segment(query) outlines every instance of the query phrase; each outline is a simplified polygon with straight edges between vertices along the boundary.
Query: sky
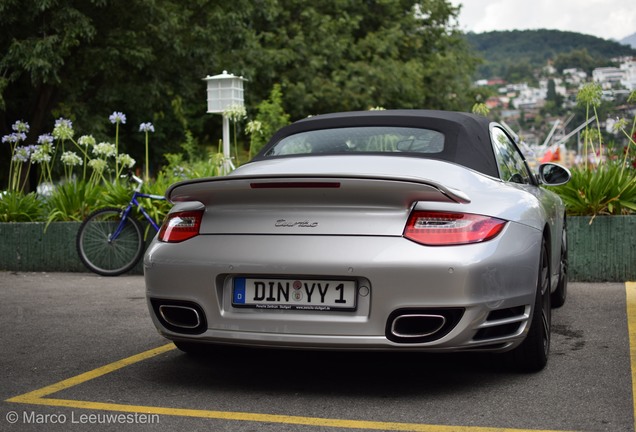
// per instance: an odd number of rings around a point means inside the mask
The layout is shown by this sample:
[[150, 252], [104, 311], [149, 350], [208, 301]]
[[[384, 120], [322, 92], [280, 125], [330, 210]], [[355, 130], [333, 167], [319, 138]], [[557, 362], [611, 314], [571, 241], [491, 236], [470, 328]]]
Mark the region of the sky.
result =
[[605, 39], [619, 40], [636, 33], [636, 2], [632, 0], [449, 0], [452, 5], [462, 5], [458, 22], [460, 29], [477, 33], [492, 31], [513, 30], [546, 29], [569, 31], [591, 35]]

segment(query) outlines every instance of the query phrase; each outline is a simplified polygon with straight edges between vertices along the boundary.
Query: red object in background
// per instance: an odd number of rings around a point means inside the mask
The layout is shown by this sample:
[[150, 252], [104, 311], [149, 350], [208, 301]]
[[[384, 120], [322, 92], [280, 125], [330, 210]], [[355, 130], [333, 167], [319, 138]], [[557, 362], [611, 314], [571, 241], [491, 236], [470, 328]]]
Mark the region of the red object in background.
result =
[[541, 160], [541, 163], [552, 162], [557, 162], [561, 160], [560, 154], [560, 150], [558, 147], [553, 153], [550, 149], [546, 152]]

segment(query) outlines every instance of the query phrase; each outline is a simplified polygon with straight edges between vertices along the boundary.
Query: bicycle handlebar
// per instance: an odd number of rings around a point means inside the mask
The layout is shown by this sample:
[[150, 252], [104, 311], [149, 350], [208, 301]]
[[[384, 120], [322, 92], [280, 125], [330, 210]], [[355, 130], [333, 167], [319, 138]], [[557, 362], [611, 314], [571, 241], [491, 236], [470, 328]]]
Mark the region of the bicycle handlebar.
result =
[[137, 176], [133, 174], [131, 174], [131, 179], [133, 180], [140, 185], [144, 184], [143, 183], [143, 180]]
[[128, 179], [131, 183], [134, 182], [138, 184], [135, 188], [136, 191], [139, 191], [144, 182], [143, 181], [140, 177], [136, 176], [130, 169], [126, 174], [122, 174], [119, 178], [128, 178]]

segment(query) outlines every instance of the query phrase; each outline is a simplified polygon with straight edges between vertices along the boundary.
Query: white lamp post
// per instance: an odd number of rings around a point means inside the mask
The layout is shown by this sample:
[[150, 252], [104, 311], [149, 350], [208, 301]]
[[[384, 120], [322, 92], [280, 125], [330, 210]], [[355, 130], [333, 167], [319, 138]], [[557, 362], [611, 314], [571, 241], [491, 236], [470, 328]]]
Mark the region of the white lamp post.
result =
[[242, 107], [244, 103], [243, 77], [238, 77], [223, 71], [223, 73], [215, 76], [208, 76], [203, 80], [207, 81], [207, 113], [223, 114], [223, 154], [224, 158], [223, 169], [223, 175], [227, 174], [235, 168], [231, 160], [230, 155], [229, 123], [229, 119], [224, 113], [231, 107]]

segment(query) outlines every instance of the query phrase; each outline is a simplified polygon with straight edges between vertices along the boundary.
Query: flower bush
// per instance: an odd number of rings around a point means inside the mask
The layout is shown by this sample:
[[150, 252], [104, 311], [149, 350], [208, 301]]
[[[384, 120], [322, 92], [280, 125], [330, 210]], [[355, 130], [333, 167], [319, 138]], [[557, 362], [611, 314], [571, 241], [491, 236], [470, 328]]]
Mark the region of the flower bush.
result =
[[[29, 128], [28, 122], [16, 121], [12, 127], [13, 132], [3, 137], [2, 142], [9, 145], [12, 153], [8, 189], [0, 194], [0, 222], [53, 221], [82, 221], [91, 211], [104, 206], [125, 206], [131, 197], [133, 186], [121, 180], [123, 172], [134, 169], [136, 162], [129, 154], [119, 152], [119, 126], [126, 124], [126, 115], [115, 111], [108, 120], [115, 125], [115, 142], [99, 142], [91, 135], [84, 135], [75, 140], [75, 131], [70, 120], [62, 118], [56, 120], [52, 132], [39, 136], [35, 145], [25, 145]], [[140, 123], [139, 131], [145, 134], [145, 155], [144, 192], [162, 195], [169, 185], [177, 181], [201, 175], [218, 175], [219, 158], [212, 155], [197, 166], [172, 155], [166, 167], [158, 173], [155, 179], [150, 179], [149, 166], [149, 134], [156, 130], [151, 122]], [[160, 221], [170, 208], [166, 201], [148, 201], [144, 206], [155, 219]], [[24, 192], [31, 168], [39, 171], [37, 190], [33, 192]], [[56, 179], [53, 168], [61, 166], [63, 174]]]
[[2, 139], [2, 143], [8, 143], [11, 147], [11, 152], [12, 156], [10, 164], [9, 179], [9, 191], [14, 192], [21, 189], [20, 182], [22, 167], [30, 155], [30, 151], [23, 147], [17, 147], [20, 143], [26, 140], [29, 129], [28, 123], [21, 121], [17, 121], [12, 126], [12, 133], [3, 137]]
[[[571, 169], [572, 178], [568, 184], [553, 188], [563, 199], [569, 215], [592, 216], [591, 223], [597, 215], [623, 215], [636, 213], [636, 170], [634, 166], [636, 145], [636, 115], [632, 120], [620, 119], [614, 124], [615, 132], [627, 143], [613, 146], [619, 148], [613, 152], [617, 156], [612, 157], [612, 145], [604, 142], [598, 118], [597, 109], [601, 102], [602, 89], [598, 84], [590, 83], [583, 87], [577, 97], [578, 104], [584, 107], [588, 121], [593, 112], [595, 120], [582, 133], [584, 148], [583, 162]], [[636, 90], [629, 95], [628, 103], [636, 103]]]
[[[133, 188], [120, 178], [125, 171], [135, 169], [136, 162], [130, 155], [119, 152], [120, 129], [128, 122], [125, 113], [114, 111], [107, 120], [115, 126], [114, 142], [97, 140], [91, 135], [83, 135], [76, 139], [72, 121], [64, 118], [56, 119], [52, 132], [39, 136], [35, 145], [25, 145], [30, 127], [27, 122], [21, 121], [14, 122], [11, 133], [3, 137], [2, 142], [10, 145], [11, 157], [9, 183], [6, 191], [0, 190], [0, 222], [43, 221], [81, 221], [94, 209], [105, 206], [123, 207], [129, 202]], [[155, 132], [155, 126], [150, 122], [141, 122], [138, 131], [145, 134], [145, 163], [143, 192], [161, 196], [172, 183], [192, 178], [216, 176], [226, 173], [229, 161], [225, 159], [220, 147], [202, 157], [196, 149], [195, 140], [190, 132], [186, 130], [186, 142], [181, 145], [183, 152], [178, 154], [164, 154], [167, 162], [151, 179], [149, 167], [149, 135]], [[250, 145], [245, 160], [256, 153], [277, 129], [289, 123], [289, 116], [283, 111], [281, 86], [275, 85], [269, 99], [257, 106], [256, 120], [248, 123], [244, 133], [249, 136]], [[234, 157], [237, 167], [241, 162], [237, 139], [239, 123], [247, 119], [245, 106], [230, 106], [223, 114], [233, 124], [234, 140]], [[156, 221], [161, 221], [169, 209], [171, 203], [155, 200], [145, 203], [141, 202]], [[32, 192], [24, 193], [31, 168], [38, 171], [37, 190]]]

